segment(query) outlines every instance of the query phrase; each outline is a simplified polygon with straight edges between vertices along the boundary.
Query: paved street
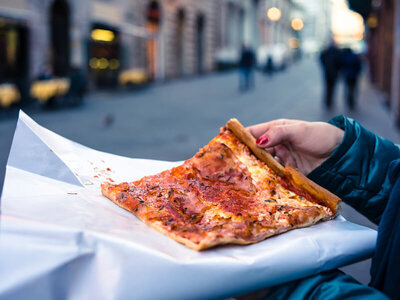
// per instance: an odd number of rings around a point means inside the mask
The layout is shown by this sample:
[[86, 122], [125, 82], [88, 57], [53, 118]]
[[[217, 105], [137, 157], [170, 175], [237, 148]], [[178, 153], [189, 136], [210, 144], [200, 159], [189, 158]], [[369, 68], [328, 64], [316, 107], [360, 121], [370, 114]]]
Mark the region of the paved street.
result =
[[[358, 108], [355, 112], [348, 111], [344, 105], [342, 85], [338, 90], [335, 107], [327, 113], [321, 103], [322, 88], [319, 67], [314, 59], [308, 59], [271, 78], [263, 77], [260, 73], [256, 78], [256, 89], [244, 94], [239, 93], [237, 87], [237, 74], [233, 72], [212, 74], [154, 85], [140, 91], [98, 92], [90, 94], [82, 107], [52, 111], [44, 111], [36, 107], [25, 109], [27, 113], [40, 124], [68, 138], [93, 148], [104, 151], [126, 156], [167, 160], [183, 160], [189, 158], [202, 146], [218, 133], [219, 127], [232, 117], [237, 117], [243, 124], [248, 125], [277, 118], [295, 118], [313, 121], [328, 120], [333, 116], [343, 113], [356, 119], [366, 127], [377, 133], [398, 143], [400, 138], [393, 124], [393, 119], [382, 105], [381, 96], [370, 87], [364, 78], [362, 83]], [[3, 175], [16, 121], [16, 112], [0, 115], [0, 134], [2, 142], [0, 146], [0, 181], [3, 182]], [[368, 261], [344, 269], [365, 283], [368, 279]], [[352, 221], [374, 227], [371, 223], [345, 205], [343, 214]]]

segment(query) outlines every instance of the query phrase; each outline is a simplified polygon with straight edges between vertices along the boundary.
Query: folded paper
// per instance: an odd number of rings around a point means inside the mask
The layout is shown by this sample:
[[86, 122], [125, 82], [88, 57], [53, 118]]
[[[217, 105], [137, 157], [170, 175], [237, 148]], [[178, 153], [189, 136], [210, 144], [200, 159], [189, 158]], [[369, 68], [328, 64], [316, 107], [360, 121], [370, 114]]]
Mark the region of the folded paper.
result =
[[176, 166], [182, 163], [128, 158], [97, 151], [68, 140], [38, 125], [21, 111], [9, 158], [1, 200], [0, 233], [0, 299], [7, 299], [193, 299], [218, 299], [281, 283], [345, 265], [370, 257], [375, 247], [376, 231], [348, 222], [342, 217], [310, 227], [291, 231], [256, 244], [245, 246], [234, 245], [214, 248], [203, 252], [193, 251], [146, 226], [132, 214], [120, 208], [100, 194], [100, 183], [106, 180], [118, 182], [131, 181]]

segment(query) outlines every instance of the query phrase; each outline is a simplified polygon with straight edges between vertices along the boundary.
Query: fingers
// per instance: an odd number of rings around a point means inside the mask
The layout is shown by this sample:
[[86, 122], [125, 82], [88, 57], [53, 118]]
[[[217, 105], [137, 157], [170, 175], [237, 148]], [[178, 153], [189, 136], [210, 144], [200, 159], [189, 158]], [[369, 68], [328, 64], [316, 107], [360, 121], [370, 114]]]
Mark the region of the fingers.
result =
[[269, 147], [264, 149], [272, 155], [272, 156], [276, 156], [276, 152], [274, 147]]
[[297, 167], [296, 162], [292, 155], [292, 153], [288, 147], [285, 145], [281, 144], [275, 147], [274, 146], [275, 151], [275, 155], [278, 159], [282, 165], [287, 166], [285, 165], [290, 164], [296, 167]]
[[287, 125], [280, 125], [274, 126], [268, 129], [258, 140], [258, 146], [263, 147], [274, 147], [281, 144], [285, 143], [289, 143], [289, 144], [293, 142], [295, 138], [299, 136], [302, 129], [301, 123], [294, 123]]
[[[308, 127], [309, 122], [294, 120], [281, 119], [248, 127], [251, 134], [257, 138], [257, 145], [260, 147], [265, 149], [280, 162], [284, 166], [290, 164], [296, 167], [299, 167], [297, 162], [296, 153], [298, 149], [302, 149], [303, 145], [307, 143], [307, 136], [309, 133]], [[297, 148], [296, 151], [292, 150]]]
[[247, 127], [247, 130], [257, 139], [267, 131], [269, 127], [268, 123], [263, 123], [259, 124]]
[[344, 131], [332, 125], [322, 122], [309, 122], [303, 121], [282, 119], [252, 126], [247, 129], [256, 137], [258, 146], [265, 149], [279, 161], [284, 165], [291, 164], [300, 169], [305, 175], [328, 158], [342, 141], [344, 136]]
[[257, 139], [261, 136], [272, 127], [281, 125], [290, 124], [294, 122], [298, 122], [297, 120], [279, 119], [268, 122], [258, 124], [247, 127], [247, 130]]
[[294, 166], [296, 166], [296, 161], [293, 157], [291, 152], [287, 146], [282, 144], [281, 144], [274, 147], [269, 147], [264, 149], [267, 151], [280, 163], [284, 166], [285, 166], [289, 163]]

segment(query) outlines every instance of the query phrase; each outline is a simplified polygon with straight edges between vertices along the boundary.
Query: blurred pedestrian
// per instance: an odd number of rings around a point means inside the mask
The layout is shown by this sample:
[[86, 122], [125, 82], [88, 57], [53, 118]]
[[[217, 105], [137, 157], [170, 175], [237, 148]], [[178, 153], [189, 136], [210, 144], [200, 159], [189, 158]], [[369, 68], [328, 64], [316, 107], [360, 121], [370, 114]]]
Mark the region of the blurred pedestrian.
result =
[[85, 76], [81, 68], [75, 66], [71, 68], [71, 71], [69, 76], [70, 80], [70, 89], [67, 96], [69, 104], [72, 105], [78, 105], [82, 104], [84, 95], [85, 95], [87, 88], [87, 81]]
[[244, 91], [248, 90], [253, 87], [254, 87], [254, 78], [253, 69], [255, 65], [256, 61], [254, 51], [249, 47], [245, 47], [247, 46], [243, 45], [239, 62], [239, 89], [240, 91]]
[[341, 61], [342, 73], [344, 77], [346, 90], [345, 93], [346, 101], [350, 109], [355, 109], [356, 100], [357, 88], [358, 79], [361, 69], [361, 60], [359, 56], [350, 48], [344, 48]]
[[271, 55], [268, 55], [264, 70], [265, 74], [268, 76], [272, 76], [275, 70], [274, 64]]
[[336, 46], [333, 41], [329, 46], [321, 52], [320, 56], [320, 60], [323, 70], [324, 77], [325, 83], [325, 88], [324, 101], [327, 108], [330, 108], [332, 105], [334, 93], [335, 86], [338, 78], [340, 67], [341, 52]]
[[53, 74], [51, 65], [49, 64], [43, 64], [40, 69], [37, 79], [40, 80], [49, 80], [53, 78]]

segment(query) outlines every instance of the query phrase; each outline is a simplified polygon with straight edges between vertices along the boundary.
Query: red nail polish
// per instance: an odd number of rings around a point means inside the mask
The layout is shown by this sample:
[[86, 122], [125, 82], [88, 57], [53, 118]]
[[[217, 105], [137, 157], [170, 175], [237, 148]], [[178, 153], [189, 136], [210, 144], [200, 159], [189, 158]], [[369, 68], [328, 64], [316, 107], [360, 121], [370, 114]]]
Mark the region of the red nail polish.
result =
[[269, 140], [268, 137], [264, 136], [259, 138], [256, 140], [256, 142], [259, 146], [260, 145], [266, 144], [268, 141]]

